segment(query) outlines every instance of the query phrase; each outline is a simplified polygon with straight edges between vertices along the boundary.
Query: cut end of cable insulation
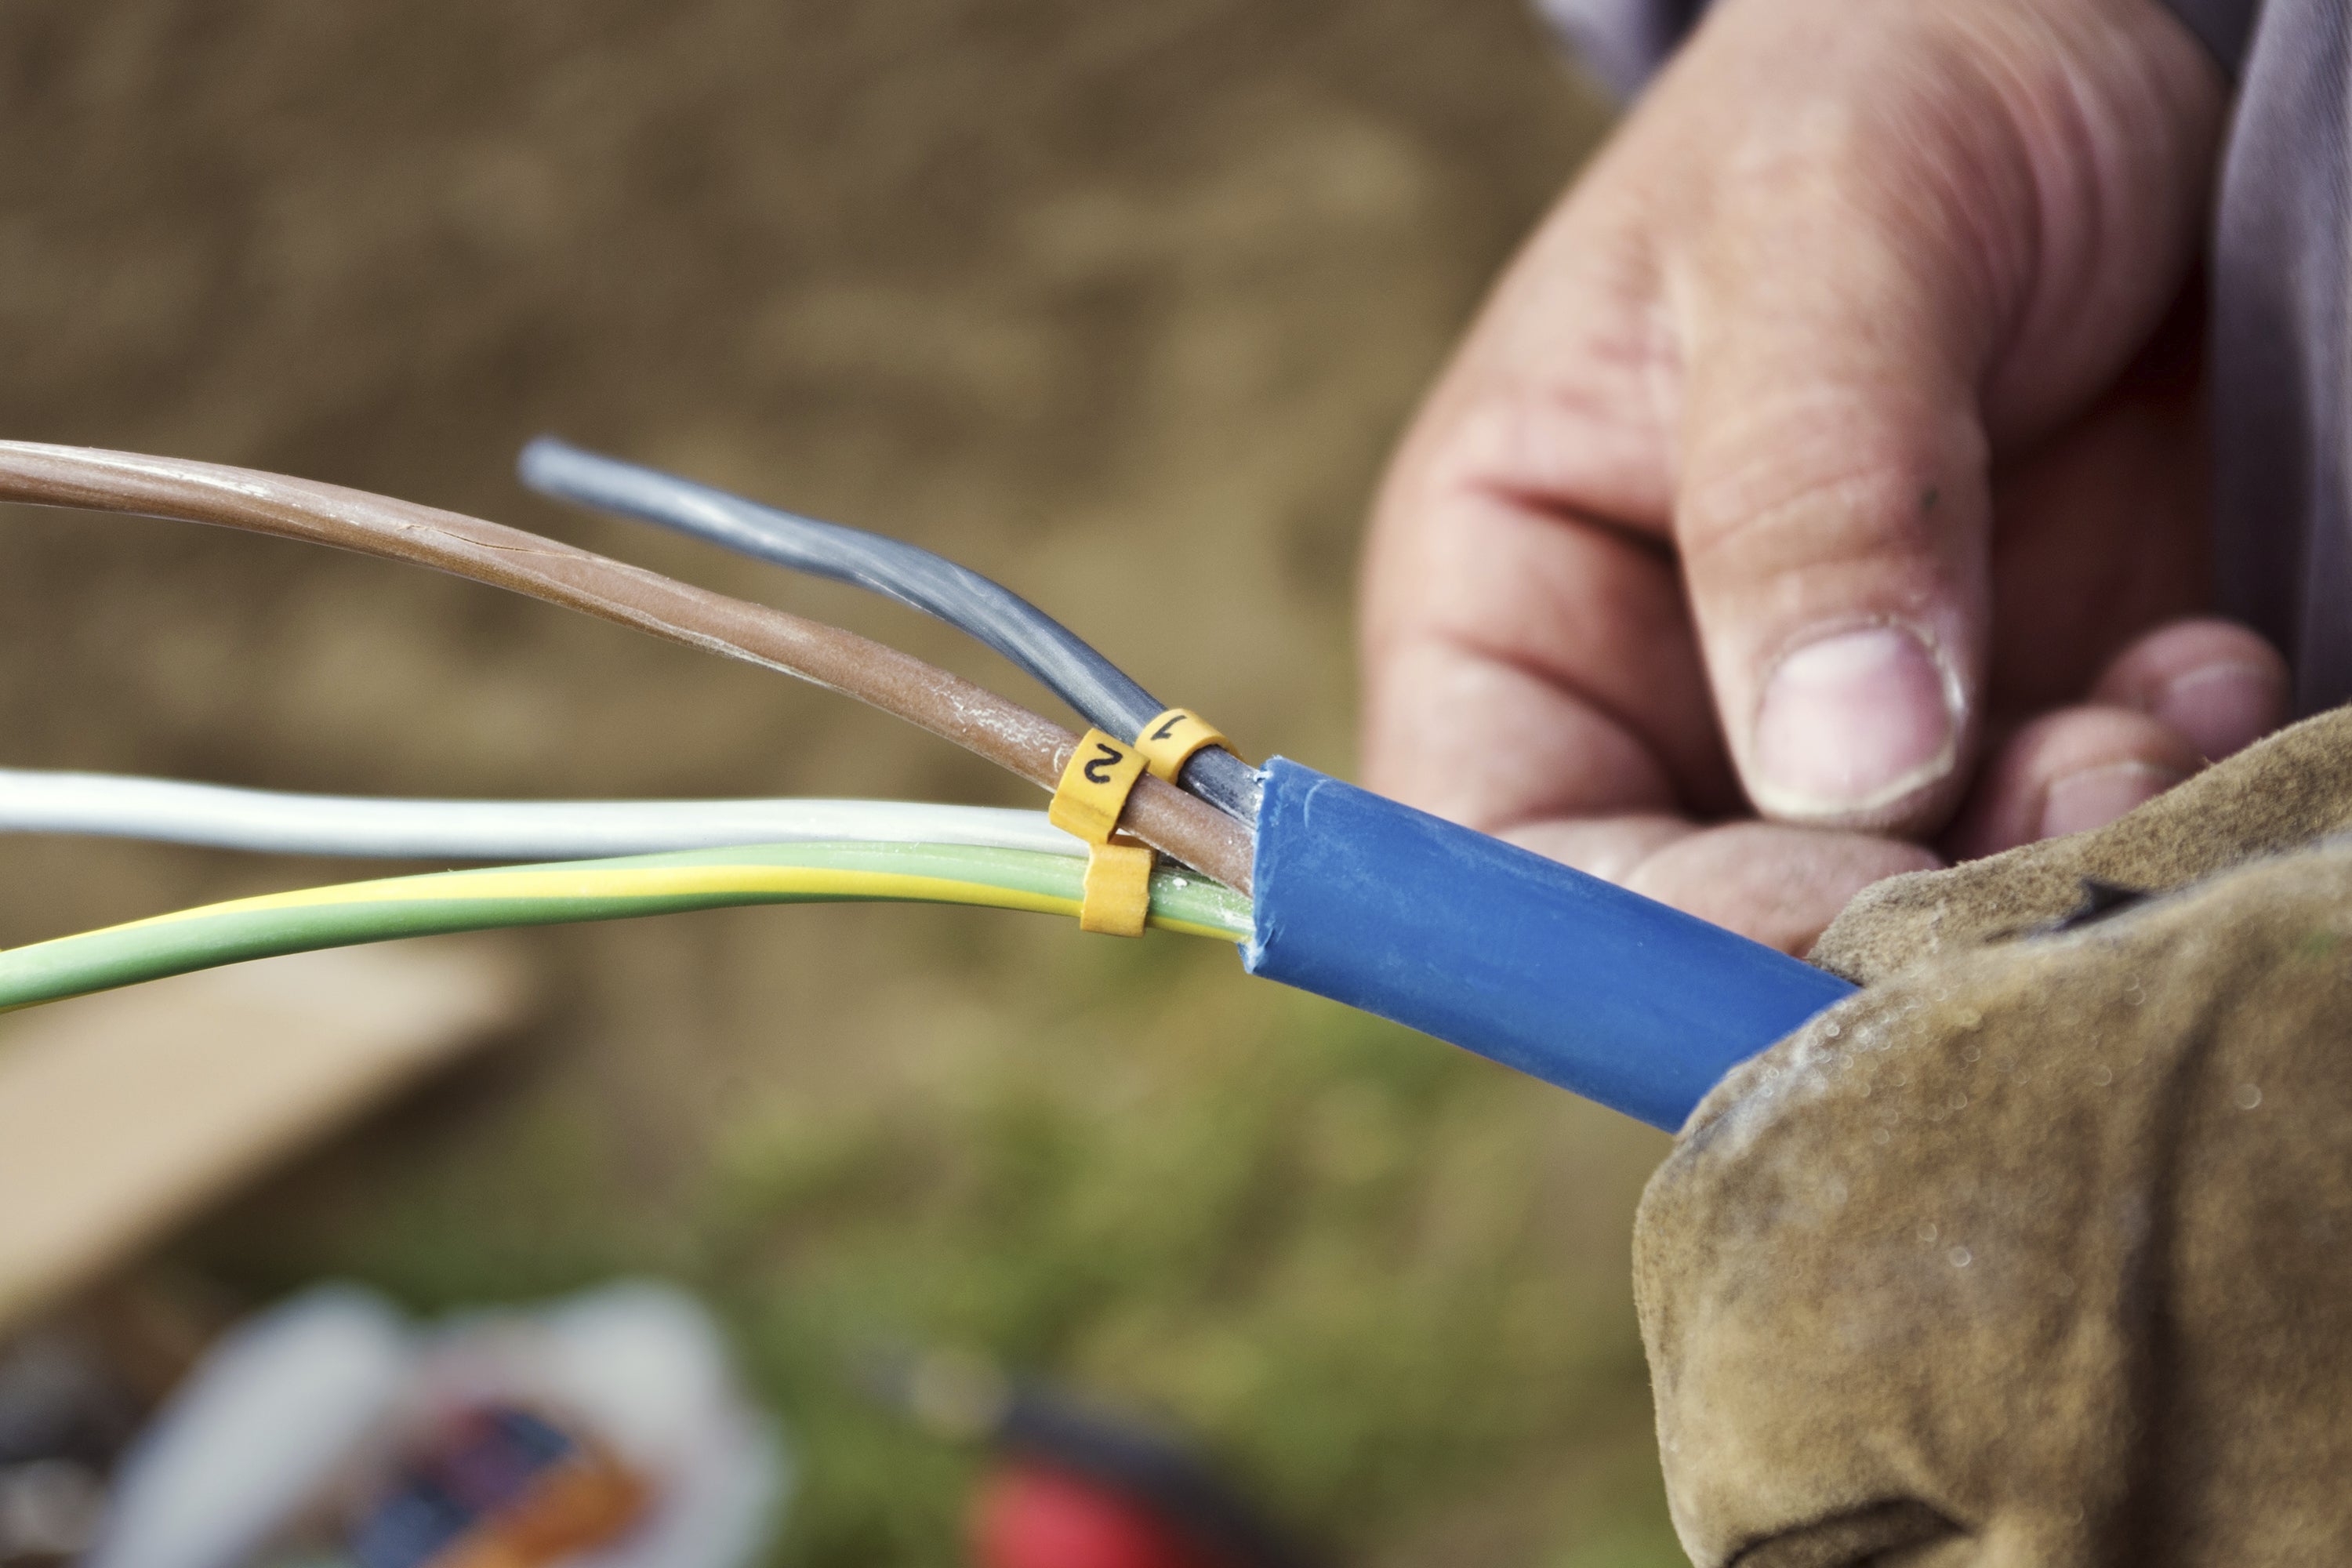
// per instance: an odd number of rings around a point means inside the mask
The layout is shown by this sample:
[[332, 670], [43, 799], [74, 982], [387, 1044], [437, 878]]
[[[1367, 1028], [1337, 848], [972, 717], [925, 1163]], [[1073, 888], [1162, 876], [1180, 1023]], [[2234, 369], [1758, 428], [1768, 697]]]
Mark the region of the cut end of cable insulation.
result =
[[1254, 932], [1243, 954], [1247, 971], [1392, 1019], [1671, 1131], [1725, 1073], [1853, 991], [1847, 982], [1736, 933], [1519, 848], [1277, 758], [1268, 764], [1254, 876]]

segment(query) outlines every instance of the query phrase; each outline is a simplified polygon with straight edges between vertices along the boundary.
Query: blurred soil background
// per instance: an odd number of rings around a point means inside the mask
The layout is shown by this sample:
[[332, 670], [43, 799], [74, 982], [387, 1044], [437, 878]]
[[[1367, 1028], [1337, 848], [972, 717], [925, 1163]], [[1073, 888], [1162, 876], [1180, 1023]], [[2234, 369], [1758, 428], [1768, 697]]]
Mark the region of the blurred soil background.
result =
[[[955, 637], [887, 605], [533, 500], [509, 477], [517, 447], [542, 430], [949, 551], [1051, 607], [1160, 692], [1216, 716], [1247, 751], [1350, 765], [1350, 589], [1360, 520], [1387, 447], [1498, 264], [1601, 133], [1604, 113], [1514, 0], [16, 0], [0, 11], [0, 433], [242, 463], [383, 490], [533, 528], [891, 638], [1055, 712], [1049, 699]], [[413, 1100], [208, 1222], [175, 1261], [244, 1300], [330, 1274], [373, 1280], [419, 1309], [539, 1296], [625, 1272], [663, 1272], [706, 1294], [736, 1329], [751, 1376], [791, 1423], [806, 1469], [780, 1563], [950, 1564], [968, 1457], [904, 1430], [858, 1400], [851, 1360], [877, 1338], [961, 1346], [1177, 1416], [1286, 1512], [1365, 1563], [1623, 1565], [1679, 1562], [1664, 1520], [1626, 1275], [1630, 1209], [1662, 1138], [1420, 1038], [1242, 978], [1229, 951], [1166, 935], [1124, 944], [1022, 915], [852, 907], [739, 911], [520, 934], [551, 1000], [529, 1037]], [[0, 514], [0, 761], [329, 791], [520, 796], [854, 794], [1039, 804], [944, 745], [835, 697], [455, 581], [279, 542], [162, 523], [17, 510]], [[0, 943], [371, 869], [95, 842], [0, 842]]]

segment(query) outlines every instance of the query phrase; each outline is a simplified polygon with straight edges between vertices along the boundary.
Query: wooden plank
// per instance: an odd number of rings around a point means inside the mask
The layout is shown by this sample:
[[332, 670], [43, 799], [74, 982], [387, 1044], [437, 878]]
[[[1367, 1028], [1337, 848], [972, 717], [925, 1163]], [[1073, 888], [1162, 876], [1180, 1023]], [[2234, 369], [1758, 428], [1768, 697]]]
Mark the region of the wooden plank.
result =
[[453, 938], [333, 950], [236, 965], [30, 1010], [0, 1022], [0, 1331], [131, 1258], [173, 1226], [427, 1071], [520, 1021], [526, 999], [521, 970], [504, 947], [478, 938]]

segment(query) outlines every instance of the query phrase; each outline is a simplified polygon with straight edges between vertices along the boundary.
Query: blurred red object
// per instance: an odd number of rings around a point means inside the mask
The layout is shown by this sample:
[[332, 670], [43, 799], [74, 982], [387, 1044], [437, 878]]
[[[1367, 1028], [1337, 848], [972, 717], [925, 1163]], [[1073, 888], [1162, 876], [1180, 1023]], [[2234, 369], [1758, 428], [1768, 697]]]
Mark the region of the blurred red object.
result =
[[975, 1568], [1224, 1568], [1224, 1561], [1198, 1547], [1147, 1506], [1081, 1477], [1045, 1467], [1019, 1465], [994, 1473], [975, 1493], [970, 1521]]

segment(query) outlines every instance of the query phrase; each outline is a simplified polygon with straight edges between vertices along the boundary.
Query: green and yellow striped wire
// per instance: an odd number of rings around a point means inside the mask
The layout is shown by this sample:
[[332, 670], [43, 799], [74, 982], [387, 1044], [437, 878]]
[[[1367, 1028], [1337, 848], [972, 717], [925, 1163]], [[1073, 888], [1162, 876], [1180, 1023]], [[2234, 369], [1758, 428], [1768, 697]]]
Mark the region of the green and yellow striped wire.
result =
[[[231, 900], [0, 952], [0, 1011], [247, 960], [380, 940], [514, 926], [597, 921], [747, 904], [906, 900], [1077, 915], [1086, 860], [1041, 851], [935, 844], [837, 842], [785, 844], [446, 872], [363, 881]], [[1245, 942], [1252, 931], [1249, 899], [1195, 873], [1161, 869], [1152, 879], [1149, 924], [1192, 935]]]

